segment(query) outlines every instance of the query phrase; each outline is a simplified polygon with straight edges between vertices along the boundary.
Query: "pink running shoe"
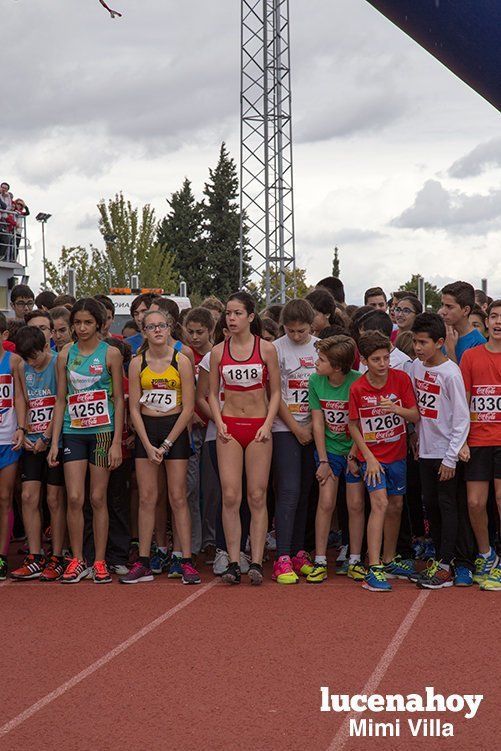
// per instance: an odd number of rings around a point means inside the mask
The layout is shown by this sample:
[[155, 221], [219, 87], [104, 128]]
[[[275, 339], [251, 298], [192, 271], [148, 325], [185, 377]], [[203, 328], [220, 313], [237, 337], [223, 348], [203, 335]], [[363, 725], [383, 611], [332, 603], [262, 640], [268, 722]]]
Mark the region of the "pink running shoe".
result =
[[273, 567], [272, 580], [277, 581], [277, 583], [286, 585], [289, 584], [296, 584], [299, 582], [299, 578], [293, 568], [290, 556], [284, 555], [278, 558], [274, 563]]
[[305, 550], [300, 550], [292, 559], [292, 565], [294, 570], [298, 575], [300, 574], [306, 577], [312, 572], [313, 568], [313, 564], [309, 555]]
[[182, 575], [182, 583], [190, 585], [191, 584], [200, 584], [201, 580], [200, 576], [198, 572], [191, 563], [181, 563]]

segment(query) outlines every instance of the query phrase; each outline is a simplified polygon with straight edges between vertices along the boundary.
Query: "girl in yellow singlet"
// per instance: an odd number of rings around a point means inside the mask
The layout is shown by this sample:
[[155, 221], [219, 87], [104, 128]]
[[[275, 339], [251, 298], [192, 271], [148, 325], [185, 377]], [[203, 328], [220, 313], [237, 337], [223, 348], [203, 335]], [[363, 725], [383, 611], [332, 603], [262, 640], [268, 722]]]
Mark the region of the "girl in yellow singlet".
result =
[[200, 584], [200, 576], [191, 563], [191, 521], [187, 498], [187, 467], [191, 450], [188, 429], [194, 410], [194, 383], [192, 366], [187, 358], [168, 344], [169, 326], [164, 311], [148, 311], [143, 318], [142, 327], [146, 347], [143, 352], [133, 359], [129, 369], [129, 392], [130, 414], [137, 435], [135, 464], [139, 494], [139, 558], [127, 575], [120, 580], [123, 584], [135, 583], [153, 580], [149, 557], [155, 522], [155, 511], [158, 499], [158, 467], [163, 463], [165, 468], [169, 498], [182, 550], [181, 566], [183, 584]]

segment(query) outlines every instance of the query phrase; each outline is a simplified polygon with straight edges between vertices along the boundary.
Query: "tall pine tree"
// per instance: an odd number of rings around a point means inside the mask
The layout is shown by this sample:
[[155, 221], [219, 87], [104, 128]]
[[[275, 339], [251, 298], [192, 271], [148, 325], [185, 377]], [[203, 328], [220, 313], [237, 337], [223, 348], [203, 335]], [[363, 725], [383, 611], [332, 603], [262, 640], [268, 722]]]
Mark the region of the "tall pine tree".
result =
[[195, 296], [205, 296], [211, 285], [211, 279], [206, 257], [206, 250], [201, 239], [202, 229], [202, 205], [196, 201], [191, 188], [191, 181], [185, 178], [182, 187], [171, 195], [167, 200], [170, 210], [159, 226], [157, 239], [159, 244], [166, 248], [174, 257], [175, 268], [182, 280], [186, 281], [189, 294]]
[[[205, 256], [210, 270], [211, 284], [210, 289], [204, 290], [208, 293], [215, 294], [223, 300], [239, 288], [240, 262], [240, 215], [238, 201], [238, 184], [237, 169], [234, 161], [229, 155], [224, 142], [221, 147], [218, 164], [214, 170], [209, 170], [210, 180], [204, 187], [203, 220]], [[243, 274], [243, 285], [247, 282], [250, 274], [249, 255], [247, 250], [244, 255]]]

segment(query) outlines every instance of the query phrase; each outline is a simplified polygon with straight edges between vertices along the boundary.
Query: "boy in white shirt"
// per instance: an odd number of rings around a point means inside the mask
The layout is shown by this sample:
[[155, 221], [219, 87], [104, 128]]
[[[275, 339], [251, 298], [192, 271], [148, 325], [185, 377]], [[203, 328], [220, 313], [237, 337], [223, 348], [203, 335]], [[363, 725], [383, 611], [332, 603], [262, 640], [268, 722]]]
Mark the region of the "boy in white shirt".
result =
[[435, 313], [424, 313], [417, 316], [412, 327], [414, 346], [417, 358], [413, 363], [410, 373], [421, 418], [417, 426], [419, 442], [419, 465], [424, 502], [437, 557], [417, 579], [417, 587], [435, 589], [452, 586], [454, 582], [451, 566], [457, 542], [459, 517], [458, 511], [456, 466], [459, 453], [467, 438], [469, 429], [469, 413], [463, 379], [459, 367], [442, 352], [447, 331], [443, 319]]

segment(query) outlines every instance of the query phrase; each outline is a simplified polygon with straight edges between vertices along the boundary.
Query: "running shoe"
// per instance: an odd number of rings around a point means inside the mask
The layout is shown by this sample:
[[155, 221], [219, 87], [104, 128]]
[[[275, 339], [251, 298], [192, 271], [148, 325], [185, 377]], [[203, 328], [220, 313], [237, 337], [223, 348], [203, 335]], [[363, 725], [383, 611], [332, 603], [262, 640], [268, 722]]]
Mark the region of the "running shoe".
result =
[[459, 565], [455, 567], [454, 572], [454, 585], [462, 587], [468, 587], [473, 585], [473, 573], [468, 567]]
[[241, 580], [241, 573], [238, 562], [230, 562], [221, 577], [223, 582], [231, 585], [240, 584]]
[[52, 532], [50, 524], [45, 530], [43, 537], [44, 541], [50, 543], [52, 540]]
[[311, 572], [307, 575], [306, 579], [307, 583], [321, 583], [328, 578], [327, 571], [327, 566], [323, 564], [315, 562], [312, 566]]
[[339, 548], [342, 544], [342, 530], [330, 530], [328, 537], [327, 548]]
[[240, 568], [241, 574], [245, 575], [248, 574], [249, 568], [251, 563], [251, 559], [249, 555], [241, 551], [240, 554]]
[[386, 577], [385, 570], [383, 565], [377, 565], [373, 566], [370, 566], [361, 587], [369, 591], [378, 592], [384, 592], [391, 591], [392, 588]]
[[286, 555], [281, 556], [274, 562], [272, 576], [272, 580], [284, 585], [295, 584], [299, 583], [299, 578], [293, 568], [290, 556]]
[[277, 546], [276, 544], [276, 540], [275, 531], [273, 530], [269, 532], [268, 532], [266, 536], [266, 541], [265, 545], [267, 549], [271, 551], [275, 551]]
[[168, 570], [169, 566], [170, 557], [168, 553], [162, 551], [155, 547], [152, 555], [150, 558], [150, 566], [151, 570], [154, 575], [159, 575]]
[[337, 564], [341, 564], [347, 558], [348, 554], [348, 545], [342, 545], [339, 550], [339, 552], [336, 561]]
[[228, 567], [229, 565], [229, 558], [228, 553], [224, 550], [220, 549], [216, 549], [216, 552], [213, 567], [213, 574], [216, 576], [222, 576]]
[[431, 589], [436, 589], [454, 586], [454, 580], [450, 570], [441, 567], [439, 561], [432, 561], [430, 565], [424, 570], [416, 581], [416, 585], [418, 588]]
[[108, 566], [110, 573], [113, 573], [119, 576], [126, 576], [129, 571], [128, 567], [126, 565], [122, 564], [112, 564]]
[[424, 539], [417, 539], [412, 543], [412, 547], [414, 554], [415, 559], [421, 559], [424, 557], [426, 548], [426, 543]]
[[499, 559], [494, 549], [491, 546], [488, 558], [480, 555], [475, 559], [475, 571], [473, 575], [473, 582], [479, 584], [489, 575], [492, 569], [498, 565]]
[[89, 569], [84, 561], [82, 561], [77, 558], [72, 558], [69, 562], [63, 575], [59, 582], [69, 584], [78, 583], [88, 575]]
[[263, 569], [261, 564], [255, 563], [251, 563], [249, 567], [248, 574], [247, 574], [250, 580], [251, 585], [257, 586], [262, 584], [263, 580]]
[[340, 564], [342, 565], [337, 565], [335, 569], [335, 574], [338, 575], [346, 576], [348, 574], [349, 568], [349, 558], [345, 558], [345, 560]]
[[497, 566], [492, 568], [488, 576], [482, 581], [480, 585], [480, 589], [486, 591], [494, 591], [501, 590], [501, 566]]
[[28, 554], [25, 558], [21, 567], [11, 572], [10, 577], [17, 580], [30, 580], [39, 578], [43, 571], [45, 566], [45, 558], [41, 556], [36, 556], [32, 554]]
[[384, 570], [387, 578], [390, 579], [394, 578], [403, 579], [409, 579], [415, 572], [415, 564], [413, 560], [409, 559], [402, 559], [401, 555], [396, 555], [392, 561], [384, 564]]
[[0, 556], [0, 581], [3, 581], [7, 579], [8, 572], [8, 568], [7, 559], [5, 556]]
[[177, 578], [183, 578], [183, 573], [181, 565], [181, 559], [176, 556], [172, 555], [168, 573], [168, 578], [172, 579]]
[[66, 564], [63, 557], [52, 555], [48, 560], [40, 576], [39, 581], [47, 582], [51, 582], [60, 580], [65, 570]]
[[200, 584], [201, 580], [200, 576], [198, 572], [192, 563], [181, 563], [182, 575], [182, 583], [188, 585]]
[[425, 542], [424, 551], [421, 557], [427, 560], [436, 558], [436, 550], [433, 542], [430, 538], [426, 538]]
[[94, 583], [101, 584], [108, 583], [112, 583], [112, 578], [108, 569], [108, 567], [105, 561], [95, 561], [92, 568], [92, 576]]
[[309, 555], [305, 550], [300, 550], [291, 560], [293, 568], [297, 575], [302, 575], [306, 577], [313, 569], [313, 564]]
[[146, 567], [141, 562], [137, 561], [126, 575], [120, 578], [119, 582], [123, 584], [136, 584], [136, 583], [153, 581], [154, 577], [151, 569]]
[[348, 565], [347, 576], [355, 581], [364, 581], [367, 571], [361, 561], [357, 561], [354, 563]]

